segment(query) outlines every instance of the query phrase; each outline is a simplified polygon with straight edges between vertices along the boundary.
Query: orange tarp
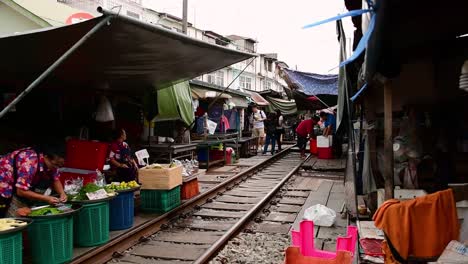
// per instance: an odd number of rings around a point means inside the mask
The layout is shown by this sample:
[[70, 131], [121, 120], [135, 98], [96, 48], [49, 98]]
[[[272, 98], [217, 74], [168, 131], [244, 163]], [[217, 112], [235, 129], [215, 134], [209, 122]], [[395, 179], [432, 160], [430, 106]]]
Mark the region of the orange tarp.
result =
[[[387, 201], [379, 208], [374, 216], [375, 226], [383, 230], [388, 240], [403, 260], [407, 260], [409, 256], [420, 259], [431, 259], [436, 258], [442, 253], [449, 242], [453, 240], [458, 240], [459, 236], [459, 226], [456, 208], [452, 190], [448, 189], [436, 193], [406, 201], [401, 201], [393, 199]], [[399, 260], [398, 256], [394, 257]]]

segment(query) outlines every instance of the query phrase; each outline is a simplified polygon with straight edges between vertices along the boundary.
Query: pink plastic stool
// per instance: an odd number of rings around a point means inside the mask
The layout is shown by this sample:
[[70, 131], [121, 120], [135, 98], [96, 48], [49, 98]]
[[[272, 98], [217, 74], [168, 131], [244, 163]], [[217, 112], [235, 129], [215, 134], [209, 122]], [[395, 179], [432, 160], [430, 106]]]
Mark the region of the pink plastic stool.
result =
[[[321, 250], [315, 249], [314, 242], [314, 225], [313, 221], [303, 220], [300, 224], [300, 230], [298, 231], [292, 230], [291, 233], [292, 245], [300, 248], [302, 255], [323, 258], [336, 258], [336, 252], [332, 252]], [[355, 250], [357, 241], [358, 231], [356, 226], [347, 226], [347, 235], [342, 237], [342, 236], [337, 237], [336, 251], [349, 251], [354, 255]]]

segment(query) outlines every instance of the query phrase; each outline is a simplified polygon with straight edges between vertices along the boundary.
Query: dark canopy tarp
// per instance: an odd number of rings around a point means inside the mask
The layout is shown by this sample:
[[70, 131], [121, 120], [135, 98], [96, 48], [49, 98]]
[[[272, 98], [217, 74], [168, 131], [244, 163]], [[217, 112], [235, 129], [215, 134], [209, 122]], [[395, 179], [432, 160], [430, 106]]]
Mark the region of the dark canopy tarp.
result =
[[401, 65], [407, 63], [410, 58], [424, 57], [442, 50], [453, 49], [453, 44], [456, 40], [456, 37], [468, 33], [468, 1], [464, 0], [455, 0], [446, 2], [431, 0], [415, 0], [411, 1], [399, 0], [378, 0], [377, 14], [375, 29], [369, 41], [367, 50], [366, 61], [366, 77], [370, 80], [378, 73], [388, 78], [392, 78], [398, 75], [401, 69]]
[[249, 95], [250, 93], [250, 97], [254, 102], [254, 103], [260, 106], [268, 106], [270, 103], [264, 98], [259, 94], [255, 92], [251, 91], [248, 91]]
[[193, 109], [192, 102], [191, 90], [188, 82], [182, 82], [163, 89], [159, 89], [157, 92], [158, 109], [158, 113], [156, 121], [177, 120], [181, 120], [188, 126], [192, 124], [194, 120], [194, 113]]
[[[236, 51], [194, 39], [172, 31], [123, 16], [113, 16], [110, 22], [101, 28], [81, 46], [45, 80], [42, 86], [50, 88], [64, 89], [69, 91], [73, 89], [98, 89], [131, 94], [142, 94], [151, 87], [159, 89], [170, 85], [174, 83], [178, 83], [247, 59], [253, 55]], [[109, 14], [83, 22], [66, 26], [13, 35], [0, 38], [0, 70], [1, 74], [0, 83], [6, 86], [22, 90], [83, 36]]]
[[267, 108], [269, 112], [280, 110], [283, 115], [290, 115], [295, 114], [297, 113], [297, 109], [296, 104], [294, 101], [290, 101], [282, 99], [280, 99], [272, 97], [266, 97], [266, 98], [270, 103], [270, 104]]
[[327, 108], [331, 106], [336, 105], [338, 92], [338, 75], [325, 75], [296, 71], [288, 69], [283, 69], [285, 79], [288, 85], [291, 90], [298, 109], [301, 110], [317, 110]]
[[283, 69], [287, 77], [286, 79], [289, 86], [295, 90], [302, 92], [307, 95], [311, 96], [324, 95], [338, 95], [338, 75], [323, 75], [319, 74], [296, 71], [288, 69]]

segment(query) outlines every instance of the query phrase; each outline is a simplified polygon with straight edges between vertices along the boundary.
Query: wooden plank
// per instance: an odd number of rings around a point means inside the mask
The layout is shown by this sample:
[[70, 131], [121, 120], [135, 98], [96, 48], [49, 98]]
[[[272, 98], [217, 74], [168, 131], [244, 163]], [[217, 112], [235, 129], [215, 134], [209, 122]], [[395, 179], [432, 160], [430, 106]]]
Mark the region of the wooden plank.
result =
[[331, 239], [332, 241], [336, 241], [337, 236], [342, 236], [346, 235], [346, 228], [344, 227], [338, 227], [334, 226], [332, 227], [320, 227], [317, 235], [315, 236], [318, 238], [327, 239]]
[[224, 195], [216, 198], [216, 201], [219, 202], [229, 203], [240, 204], [254, 204], [258, 203], [261, 199], [262, 198], [256, 198], [242, 197], [238, 197], [226, 195]]
[[317, 160], [317, 162], [312, 166], [312, 170], [325, 171], [332, 171], [330, 170], [337, 171], [344, 171], [346, 165], [343, 159], [336, 159], [326, 160], [320, 159], [322, 160]]
[[292, 214], [276, 212], [272, 212], [267, 216], [265, 220], [268, 221], [277, 222], [288, 223], [292, 223], [294, 222], [296, 218], [296, 214]]
[[289, 196], [302, 197], [306, 198], [308, 197], [310, 192], [304, 191], [288, 191], [282, 196]]
[[133, 255], [145, 257], [168, 259], [193, 260], [195, 260], [201, 255], [202, 255], [209, 246], [207, 245], [178, 244], [165, 242], [153, 241], [138, 246], [130, 253]]
[[192, 214], [196, 216], [201, 216], [217, 218], [240, 218], [246, 214], [244, 212], [234, 211], [226, 211], [214, 210], [206, 209], [202, 209]]
[[253, 206], [253, 204], [237, 204], [225, 203], [213, 202], [211, 203], [207, 203], [201, 206], [202, 208], [211, 209], [225, 210], [242, 211], [246, 211], [250, 210]]
[[162, 231], [157, 233], [153, 239], [157, 241], [175, 242], [180, 243], [206, 244], [211, 244], [218, 240], [223, 233], [221, 232], [207, 232], [195, 231], [189, 230], [191, 231], [180, 231], [176, 232], [170, 231]]
[[266, 192], [250, 192], [238, 190], [232, 190], [224, 193], [224, 195], [236, 196], [243, 197], [263, 197], [268, 193]]
[[129, 264], [173, 264], [177, 263], [178, 264], [186, 264], [193, 263], [190, 261], [178, 261], [176, 262], [172, 260], [160, 260], [150, 259], [132, 255], [126, 255], [118, 260], [118, 263]]
[[344, 185], [342, 184], [334, 184], [331, 191], [332, 193], [336, 193], [336, 192], [340, 193], [344, 193], [345, 191]]
[[299, 213], [302, 208], [301, 206], [289, 205], [279, 205], [275, 210], [279, 212], [290, 213]]
[[288, 186], [288, 190], [296, 190], [313, 191], [317, 191], [321, 184], [323, 180], [321, 179], [312, 178], [306, 177], [296, 177], [294, 183]]
[[296, 205], [303, 205], [305, 203], [306, 199], [302, 198], [282, 198], [279, 203], [281, 204]]
[[176, 224], [177, 226], [182, 227], [187, 227], [193, 229], [211, 230], [214, 231], [226, 231], [230, 229], [235, 222], [236, 221], [211, 221], [205, 220], [191, 219], [187, 219]]
[[291, 227], [291, 225], [289, 224], [284, 224], [274, 223], [262, 222], [264, 223], [260, 223], [255, 229], [255, 231], [265, 233], [284, 234], [288, 234]]
[[[299, 228], [299, 224], [303, 217], [304, 213], [305, 210], [311, 206], [316, 204], [320, 204], [325, 205], [328, 199], [329, 194], [333, 185], [333, 181], [329, 181], [323, 180], [321, 183], [320, 188], [319, 188], [315, 191], [310, 192], [309, 196], [306, 200], [293, 225], [294, 230], [298, 230]], [[317, 228], [316, 231], [317, 233]]]
[[198, 179], [199, 182], [211, 182], [218, 183], [222, 182], [225, 177], [221, 177], [217, 175], [201, 175], [203, 176], [199, 176]]

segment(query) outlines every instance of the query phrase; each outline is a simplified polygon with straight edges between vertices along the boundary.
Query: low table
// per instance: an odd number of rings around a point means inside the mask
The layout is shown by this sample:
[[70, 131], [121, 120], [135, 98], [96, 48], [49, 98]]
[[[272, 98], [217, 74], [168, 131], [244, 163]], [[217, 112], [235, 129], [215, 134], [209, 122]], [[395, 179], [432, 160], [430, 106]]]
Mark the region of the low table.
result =
[[[207, 160], [205, 161], [200, 161], [199, 159], [199, 168], [209, 170], [209, 168], [217, 164], [226, 164], [226, 144], [224, 144], [227, 141], [232, 141], [230, 140], [208, 140], [206, 141], [193, 141], [193, 143], [197, 144], [197, 148], [198, 152], [203, 151], [207, 154], [206, 155]], [[220, 144], [223, 143], [223, 153], [224, 158], [220, 160], [210, 160], [210, 150], [212, 146], [215, 146]]]
[[[249, 157], [257, 155], [258, 149], [258, 138], [254, 137], [243, 137], [235, 142], [231, 142], [227, 143], [227, 146], [231, 147], [236, 148], [237, 154], [238, 152], [240, 158], [249, 158]], [[240, 147], [239, 149], [239, 145], [240, 143]]]
[[166, 143], [159, 143], [161, 144], [140, 145], [141, 148], [147, 149], [153, 161], [162, 161], [170, 163], [174, 159], [178, 159], [180, 160], [186, 158], [193, 160], [193, 152], [195, 152], [197, 148], [197, 144], [193, 143], [187, 144], [182, 144], [176, 143], [178, 144]]

